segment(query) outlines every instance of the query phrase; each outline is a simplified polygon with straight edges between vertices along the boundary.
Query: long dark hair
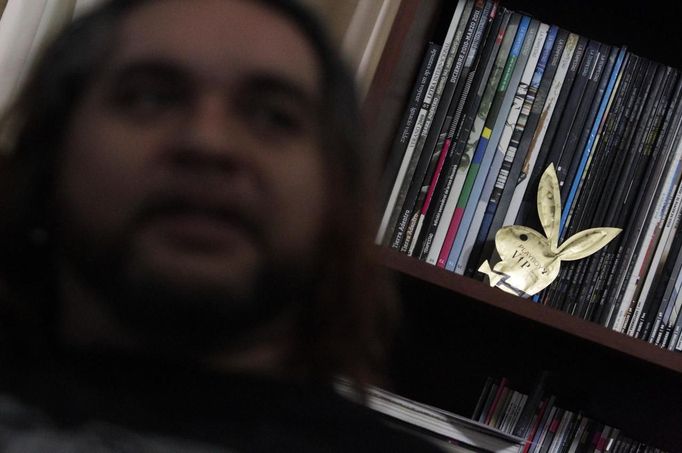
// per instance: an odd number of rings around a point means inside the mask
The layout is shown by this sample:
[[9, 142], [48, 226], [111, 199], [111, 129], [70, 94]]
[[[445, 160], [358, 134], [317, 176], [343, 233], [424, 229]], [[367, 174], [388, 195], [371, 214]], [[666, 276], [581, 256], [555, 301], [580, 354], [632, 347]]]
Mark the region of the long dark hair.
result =
[[[4, 280], [0, 308], [0, 339], [15, 351], [24, 348], [38, 351], [51, 341], [54, 330], [55, 303], [54, 284], [49, 236], [53, 220], [50, 203], [54, 185], [54, 175], [62, 150], [61, 144], [75, 108], [113, 51], [122, 21], [137, 7], [155, 0], [112, 0], [70, 24], [45, 50], [12, 107], [0, 122], [0, 136], [2, 148], [0, 171], [0, 269]], [[325, 379], [340, 373], [366, 381], [382, 363], [395, 309], [390, 288], [380, 269], [371, 262], [370, 224], [373, 208], [369, 195], [372, 181], [367, 156], [364, 149], [353, 81], [315, 18], [294, 2], [286, 0], [256, 0], [291, 20], [315, 48], [323, 77], [322, 122], [322, 146], [334, 205], [329, 211], [324, 268], [321, 272], [316, 297], [300, 311], [294, 365], [307, 376]]]

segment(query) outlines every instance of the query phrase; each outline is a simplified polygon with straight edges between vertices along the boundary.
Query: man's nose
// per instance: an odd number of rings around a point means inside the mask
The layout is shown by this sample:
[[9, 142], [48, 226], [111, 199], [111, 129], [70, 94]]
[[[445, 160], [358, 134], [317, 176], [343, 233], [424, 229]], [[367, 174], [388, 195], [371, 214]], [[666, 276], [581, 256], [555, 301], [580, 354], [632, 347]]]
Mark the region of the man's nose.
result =
[[176, 138], [173, 143], [174, 157], [175, 161], [187, 165], [216, 165], [221, 167], [237, 165], [240, 160], [247, 157], [246, 146], [243, 139], [244, 133], [243, 127], [239, 125], [238, 120], [235, 115], [229, 108], [224, 96], [212, 94], [198, 98], [175, 133]]
[[222, 153], [230, 151], [230, 144], [234, 143], [235, 135], [234, 119], [227, 107], [224, 97], [213, 94], [203, 96], [197, 99], [194, 106], [190, 111], [186, 120], [186, 130], [188, 143], [196, 144], [198, 148], [204, 148], [208, 152]]

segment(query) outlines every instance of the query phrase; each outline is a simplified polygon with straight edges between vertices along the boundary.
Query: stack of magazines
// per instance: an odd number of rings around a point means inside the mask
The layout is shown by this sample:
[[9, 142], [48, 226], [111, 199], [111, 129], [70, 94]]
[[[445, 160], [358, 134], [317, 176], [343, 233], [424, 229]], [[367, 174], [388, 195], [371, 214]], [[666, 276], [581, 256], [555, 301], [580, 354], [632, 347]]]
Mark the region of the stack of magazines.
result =
[[387, 165], [386, 203], [376, 242], [459, 274], [483, 278], [478, 270], [485, 259], [495, 263], [495, 234], [504, 225], [523, 225], [540, 230], [536, 201], [539, 178], [548, 166], [554, 165], [560, 185], [561, 224], [559, 244], [579, 231], [595, 227], [618, 227], [624, 231], [593, 256], [563, 265], [558, 279], [535, 300], [671, 350], [682, 350], [682, 290], [682, 229], [678, 228], [682, 205], [682, 82], [677, 70], [629, 52], [626, 48], [602, 43], [520, 13], [509, 11], [493, 0], [459, 0], [443, 42], [428, 44]]
[[[425, 438], [442, 447], [444, 451], [459, 452], [483, 452], [514, 453], [521, 452], [523, 448], [523, 439], [484, 424], [445, 411], [434, 407], [419, 403], [375, 387], [366, 388], [365, 402], [367, 406], [383, 415], [388, 422]], [[358, 397], [355, 389], [345, 381], [338, 381], [337, 390], [342, 394], [351, 398]]]
[[472, 418], [476, 421], [522, 438], [524, 442], [523, 453], [546, 453], [612, 452], [616, 453], [636, 451], [646, 453], [658, 453], [663, 451], [628, 437], [619, 429], [594, 419], [579, 411], [572, 411], [559, 407], [555, 395], [544, 395], [547, 376], [545, 372], [539, 382], [528, 396], [510, 388], [506, 377], [498, 380], [487, 379]]

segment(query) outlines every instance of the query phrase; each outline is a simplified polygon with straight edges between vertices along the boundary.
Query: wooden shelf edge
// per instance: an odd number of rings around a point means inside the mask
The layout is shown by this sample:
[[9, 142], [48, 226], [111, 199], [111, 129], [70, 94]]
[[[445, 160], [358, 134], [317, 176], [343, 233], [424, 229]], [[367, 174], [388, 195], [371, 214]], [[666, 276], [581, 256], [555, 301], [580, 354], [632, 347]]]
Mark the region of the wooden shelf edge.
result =
[[380, 263], [389, 269], [427, 282], [452, 291], [477, 301], [568, 334], [594, 343], [632, 357], [682, 374], [682, 354], [659, 348], [642, 340], [633, 338], [598, 324], [584, 320], [561, 311], [509, 294], [480, 282], [428, 264], [399, 252], [383, 247], [377, 247], [377, 256]]

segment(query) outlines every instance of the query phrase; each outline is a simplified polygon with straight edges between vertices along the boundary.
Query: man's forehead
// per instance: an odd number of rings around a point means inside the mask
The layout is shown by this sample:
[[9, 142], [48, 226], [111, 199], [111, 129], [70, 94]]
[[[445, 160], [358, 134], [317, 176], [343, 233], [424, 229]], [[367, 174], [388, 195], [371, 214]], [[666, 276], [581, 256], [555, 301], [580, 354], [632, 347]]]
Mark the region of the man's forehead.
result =
[[123, 64], [144, 59], [161, 59], [177, 62], [207, 77], [229, 79], [239, 75], [241, 71], [269, 73], [287, 78], [312, 94], [319, 92], [320, 70], [317, 57], [310, 42], [291, 20], [273, 9], [253, 1], [242, 0], [162, 0], [149, 3], [138, 8], [124, 21], [114, 59], [115, 64]]

